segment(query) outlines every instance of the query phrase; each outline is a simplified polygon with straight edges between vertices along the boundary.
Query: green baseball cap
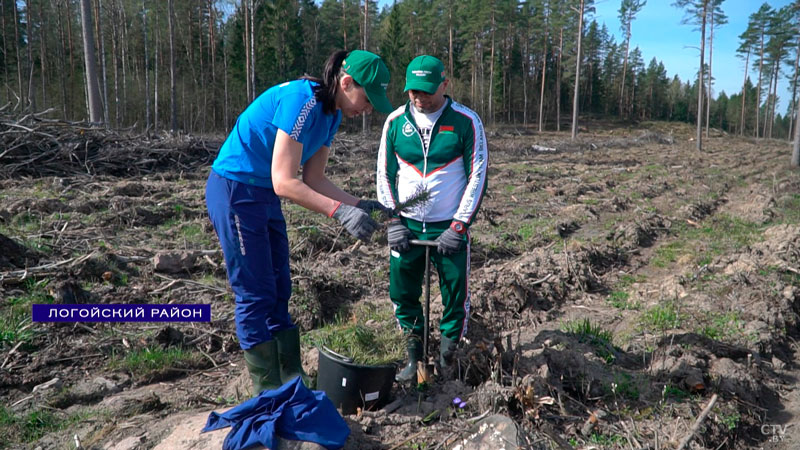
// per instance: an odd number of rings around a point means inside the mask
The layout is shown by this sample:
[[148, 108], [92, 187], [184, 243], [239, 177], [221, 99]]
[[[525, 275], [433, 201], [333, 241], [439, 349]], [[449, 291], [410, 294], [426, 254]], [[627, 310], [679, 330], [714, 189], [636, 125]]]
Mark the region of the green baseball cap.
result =
[[444, 67], [442, 61], [435, 57], [427, 55], [421, 55], [412, 60], [409, 64], [406, 71], [406, 83], [404, 91], [415, 90], [419, 90], [431, 94], [435, 93], [438, 89], [440, 84], [445, 80]]
[[342, 62], [342, 69], [353, 78], [358, 84], [364, 88], [370, 102], [375, 109], [383, 113], [390, 113], [394, 109], [391, 104], [386, 95], [386, 88], [390, 80], [390, 72], [379, 56], [368, 51], [360, 50], [352, 50]]

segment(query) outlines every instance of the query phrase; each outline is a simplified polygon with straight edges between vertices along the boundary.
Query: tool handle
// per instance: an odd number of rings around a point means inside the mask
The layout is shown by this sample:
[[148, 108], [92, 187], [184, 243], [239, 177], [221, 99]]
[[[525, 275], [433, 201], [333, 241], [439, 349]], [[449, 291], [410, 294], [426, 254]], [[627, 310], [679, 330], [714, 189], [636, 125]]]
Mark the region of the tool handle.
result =
[[437, 247], [438, 245], [437, 241], [429, 240], [412, 239], [408, 241], [411, 243], [409, 244], [415, 245], [433, 247]]

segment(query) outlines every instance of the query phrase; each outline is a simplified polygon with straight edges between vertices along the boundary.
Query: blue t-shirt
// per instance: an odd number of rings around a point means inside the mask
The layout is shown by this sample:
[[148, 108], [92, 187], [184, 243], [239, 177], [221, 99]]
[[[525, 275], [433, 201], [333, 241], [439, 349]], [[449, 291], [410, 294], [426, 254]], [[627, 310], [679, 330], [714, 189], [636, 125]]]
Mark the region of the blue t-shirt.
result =
[[262, 187], [272, 188], [271, 169], [273, 151], [277, 130], [281, 129], [293, 139], [303, 145], [301, 166], [323, 146], [329, 146], [341, 123], [341, 110], [332, 115], [323, 113], [322, 104], [317, 102], [312, 87], [318, 85], [308, 80], [296, 80], [272, 87], [262, 94], [247, 107], [238, 118], [234, 127], [223, 144], [211, 168], [221, 176], [233, 180]]

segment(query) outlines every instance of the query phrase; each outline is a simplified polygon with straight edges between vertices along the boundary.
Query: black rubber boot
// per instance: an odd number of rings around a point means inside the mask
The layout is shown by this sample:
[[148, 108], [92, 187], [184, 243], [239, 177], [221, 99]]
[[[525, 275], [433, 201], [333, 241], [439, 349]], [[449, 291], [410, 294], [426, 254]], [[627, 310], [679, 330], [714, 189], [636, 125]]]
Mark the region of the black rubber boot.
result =
[[441, 369], [448, 369], [452, 364], [454, 355], [457, 347], [458, 341], [450, 339], [445, 336], [442, 336], [440, 346], [440, 357], [439, 361]]
[[282, 384], [280, 377], [280, 373], [278, 357], [278, 348], [276, 340], [271, 340], [257, 345], [248, 350], [244, 350], [244, 359], [253, 384], [253, 397], [257, 396], [265, 389], [278, 389]]
[[311, 379], [303, 370], [301, 359], [301, 350], [299, 329], [296, 327], [282, 330], [272, 333], [277, 342], [278, 348], [280, 371], [280, 380], [285, 383], [299, 376], [306, 387], [311, 388]]
[[417, 363], [422, 360], [423, 356], [422, 339], [418, 336], [414, 335], [410, 335], [407, 340], [407, 350], [409, 358], [408, 364], [397, 374], [396, 381], [403, 383], [417, 382]]

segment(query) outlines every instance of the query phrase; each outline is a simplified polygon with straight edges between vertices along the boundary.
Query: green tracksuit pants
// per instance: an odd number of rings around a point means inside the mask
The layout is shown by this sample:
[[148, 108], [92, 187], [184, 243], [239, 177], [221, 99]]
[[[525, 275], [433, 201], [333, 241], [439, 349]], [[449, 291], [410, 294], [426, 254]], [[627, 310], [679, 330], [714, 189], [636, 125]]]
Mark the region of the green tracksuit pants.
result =
[[[466, 245], [464, 251], [448, 256], [441, 255], [434, 246], [430, 248], [430, 258], [439, 275], [439, 285], [444, 309], [440, 324], [441, 335], [457, 342], [464, 336], [467, 330], [470, 308], [469, 285], [469, 259], [470, 253], [469, 232], [465, 236]], [[420, 336], [424, 334], [424, 317], [421, 299], [425, 274], [425, 246], [411, 245], [410, 250], [403, 253], [391, 251], [390, 264], [390, 297], [395, 307], [395, 315], [403, 331]], [[450, 226], [450, 221], [430, 223], [425, 223], [425, 232], [421, 222], [403, 218], [403, 222], [413, 234], [415, 239], [434, 240]]]

